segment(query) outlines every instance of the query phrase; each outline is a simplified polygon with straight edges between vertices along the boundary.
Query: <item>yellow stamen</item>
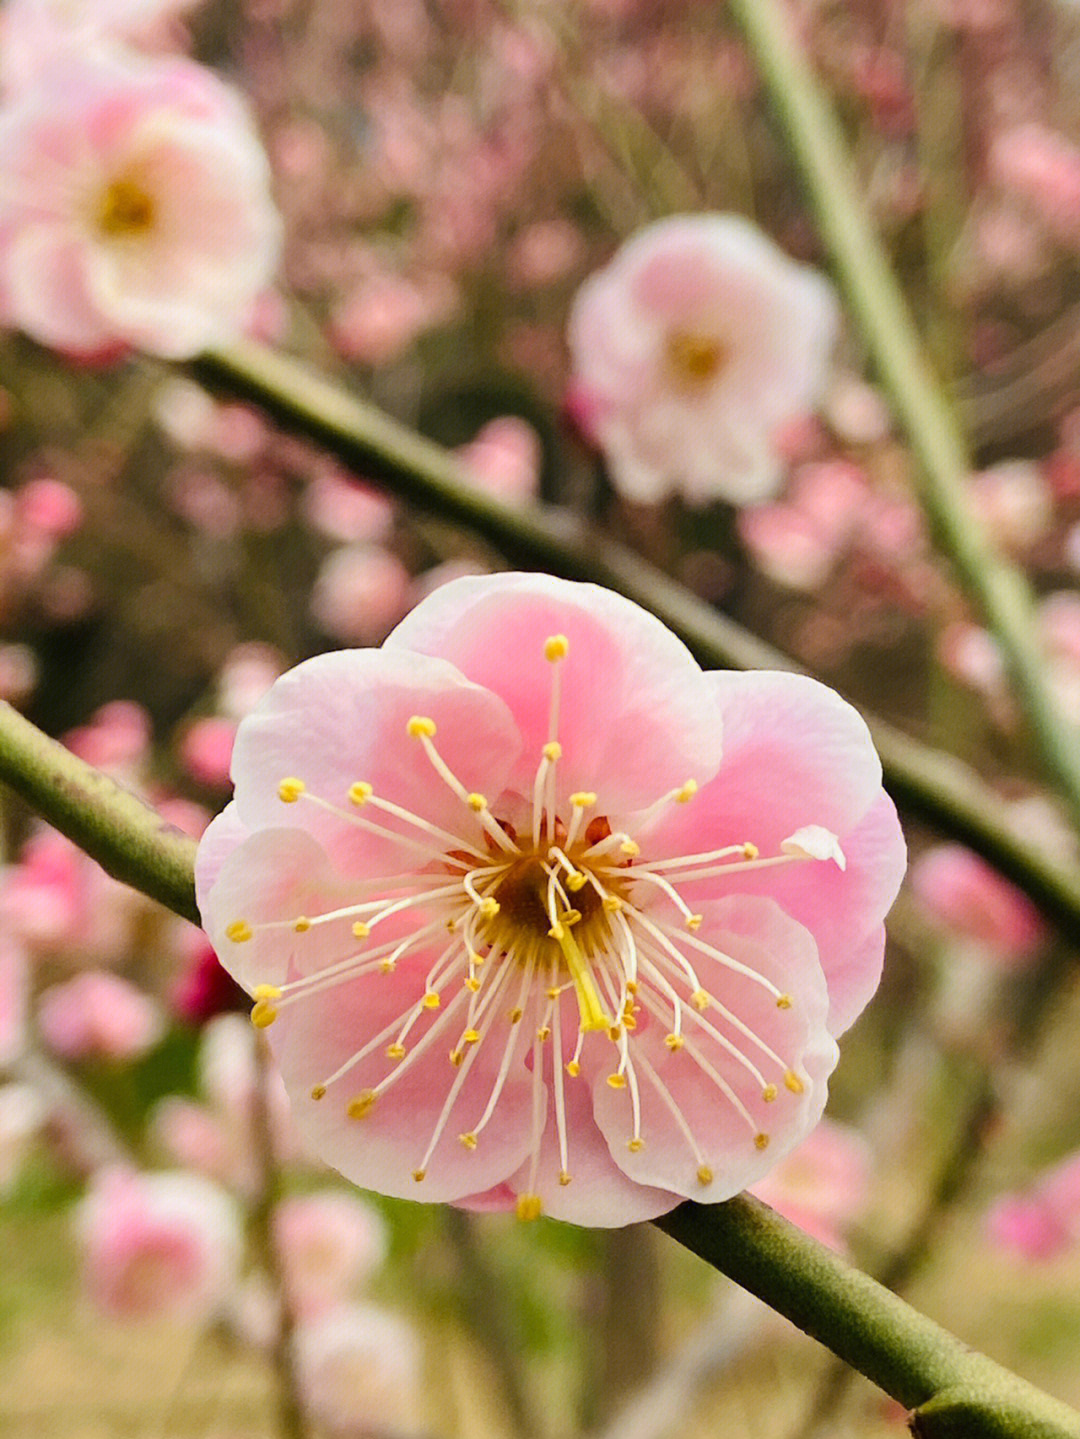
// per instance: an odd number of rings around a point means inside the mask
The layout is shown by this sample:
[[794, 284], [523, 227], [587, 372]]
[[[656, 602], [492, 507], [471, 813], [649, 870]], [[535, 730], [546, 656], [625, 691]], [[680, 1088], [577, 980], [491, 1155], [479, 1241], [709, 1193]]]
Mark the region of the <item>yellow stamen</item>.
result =
[[544, 656], [550, 662], [556, 662], [565, 658], [569, 650], [569, 643], [567, 637], [561, 634], [556, 634], [546, 640], [544, 646]]
[[549, 741], [543, 747], [542, 753], [545, 758], [552, 762], [559, 760], [562, 756], [562, 746], [556, 741]]
[[791, 994], [782, 994], [776, 998], [776, 1007], [782, 1010], [786, 1010], [792, 1007], [793, 1000]]
[[373, 793], [373, 786], [367, 782], [356, 782], [349, 787], [348, 796], [351, 803], [358, 807], [363, 806]]
[[665, 1037], [665, 1044], [672, 1053], [676, 1052], [684, 1048], [685, 1040], [681, 1034], [671, 1033]]
[[253, 930], [245, 920], [239, 919], [230, 923], [225, 930], [226, 938], [235, 943], [245, 942], [253, 938]]
[[466, 801], [469, 808], [475, 812], [480, 813], [488, 808], [488, 801], [482, 794], [474, 792], [469, 794]]
[[622, 1089], [626, 1087], [627, 1083], [626, 1077], [624, 1074], [616, 1072], [607, 1077], [607, 1082], [610, 1087], [614, 1089]]
[[365, 923], [361, 921], [355, 921], [351, 927], [351, 931], [354, 936], [359, 939], [363, 939], [368, 937], [370, 933], [370, 927]]
[[346, 1113], [349, 1118], [359, 1120], [363, 1118], [370, 1112], [374, 1105], [377, 1097], [375, 1091], [371, 1089], [366, 1089], [361, 1091], [346, 1104]]
[[464, 1147], [471, 1151], [475, 1151], [479, 1142], [475, 1133], [469, 1132], [459, 1135], [459, 1140]]
[[407, 733], [412, 737], [434, 737], [437, 731], [435, 723], [431, 718], [423, 716], [412, 716], [407, 723]]
[[627, 1149], [633, 1153], [639, 1153], [644, 1147], [644, 1140], [640, 1137], [635, 1137], [627, 1141]]
[[608, 1030], [612, 1023], [604, 1010], [589, 967], [572, 933], [564, 929], [561, 934], [556, 936], [569, 970], [579, 1005], [580, 1029], [584, 1032]]
[[542, 1202], [539, 1195], [524, 1193], [518, 1196], [516, 1207], [516, 1217], [522, 1221], [534, 1221], [542, 1215]]
[[310, 1092], [310, 1096], [313, 1101], [319, 1101], [325, 1097], [327, 1090], [325, 1085], [319, 1084], [313, 1086]]
[[674, 798], [677, 803], [685, 804], [697, 793], [698, 789], [697, 781], [689, 778], [685, 783], [675, 794]]
[[256, 1028], [263, 1029], [272, 1025], [278, 1016], [278, 1010], [266, 999], [259, 999], [252, 1008], [250, 1018], [252, 1023]]
[[560, 1172], [558, 1179], [560, 1186], [565, 1187], [571, 1183], [571, 1175], [566, 1171], [564, 1170]]
[[441, 1001], [440, 994], [433, 992], [428, 992], [423, 996], [422, 1003], [423, 1007], [430, 1009], [436, 1009], [440, 1007]]
[[768, 1147], [769, 1141], [769, 1136], [764, 1133], [758, 1133], [754, 1139], [755, 1146], [758, 1150], [762, 1151]]
[[423, 1169], [418, 1169], [413, 1171], [412, 1177], [416, 1183], [422, 1182], [426, 1176], [426, 1171]]
[[577, 1060], [571, 1060], [565, 1064], [565, 1070], [570, 1077], [575, 1078], [579, 1076], [581, 1071], [580, 1064]]
[[765, 1102], [770, 1103], [776, 1100], [778, 1093], [777, 1085], [770, 1083], [763, 1088], [762, 1094], [762, 1098]]
[[311, 920], [305, 916], [300, 916], [294, 921], [293, 928], [295, 933], [305, 933], [311, 929]]
[[597, 795], [593, 792], [575, 792], [570, 797], [570, 804], [576, 808], [585, 808], [596, 804], [597, 800]]
[[287, 777], [280, 782], [278, 788], [279, 799], [285, 803], [295, 803], [306, 790], [306, 785], [301, 779], [294, 777]]
[[713, 1171], [706, 1165], [701, 1165], [697, 1171], [697, 1179], [699, 1184], [703, 1187], [710, 1185], [713, 1181], [714, 1177]]
[[276, 986], [268, 984], [259, 984], [253, 991], [253, 997], [257, 1000], [275, 999], [280, 998], [282, 993], [281, 989]]
[[386, 1052], [387, 1057], [394, 1060], [399, 1060], [404, 1058], [406, 1054], [406, 1048], [401, 1042], [394, 1042], [387, 1047]]
[[804, 1083], [795, 1072], [788, 1070], [784, 1076], [784, 1083], [786, 1088], [792, 1093], [797, 1095], [803, 1093], [805, 1088]]

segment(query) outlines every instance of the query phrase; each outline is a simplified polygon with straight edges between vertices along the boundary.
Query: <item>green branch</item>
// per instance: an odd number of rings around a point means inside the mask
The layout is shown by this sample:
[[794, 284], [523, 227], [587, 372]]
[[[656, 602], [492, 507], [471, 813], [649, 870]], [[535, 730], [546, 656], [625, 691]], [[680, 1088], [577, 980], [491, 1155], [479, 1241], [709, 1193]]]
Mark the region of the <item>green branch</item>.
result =
[[773, 1308], [915, 1413], [913, 1431], [928, 1439], [1080, 1439], [1080, 1415], [966, 1345], [751, 1196], [743, 1195], [723, 1204], [705, 1207], [688, 1202], [655, 1222], [660, 1228]]
[[35, 810], [92, 857], [114, 878], [137, 889], [189, 921], [200, 923], [195, 901], [193, 871], [195, 842], [166, 821], [139, 798], [47, 736], [5, 702], [0, 702], [0, 777]]
[[1080, 825], [1080, 746], [1073, 731], [1063, 723], [1047, 686], [1041, 654], [1033, 633], [1031, 592], [1023, 574], [996, 552], [964, 491], [973, 467], [957, 419], [928, 361], [901, 288], [873, 228], [840, 126], [777, 0], [730, 0], [730, 9], [755, 60], [808, 193], [824, 241], [868, 349], [913, 448], [922, 503], [956, 572], [998, 642], [1048, 775], [1055, 777], [1075, 821]]
[[[425, 511], [455, 521], [484, 537], [512, 562], [606, 585], [641, 603], [680, 635], [705, 668], [796, 669], [792, 660], [743, 629], [629, 549], [565, 511], [542, 507], [512, 508], [477, 491], [454, 456], [296, 361], [251, 342], [201, 358], [194, 366], [196, 376], [213, 388], [254, 401], [285, 427], [316, 441], [350, 468]], [[1001, 800], [959, 760], [914, 741], [886, 723], [867, 716], [891, 793], [900, 804], [975, 850], [1026, 891], [1056, 926], [1073, 939], [1080, 940], [1080, 877], [1014, 836], [1004, 821]]]

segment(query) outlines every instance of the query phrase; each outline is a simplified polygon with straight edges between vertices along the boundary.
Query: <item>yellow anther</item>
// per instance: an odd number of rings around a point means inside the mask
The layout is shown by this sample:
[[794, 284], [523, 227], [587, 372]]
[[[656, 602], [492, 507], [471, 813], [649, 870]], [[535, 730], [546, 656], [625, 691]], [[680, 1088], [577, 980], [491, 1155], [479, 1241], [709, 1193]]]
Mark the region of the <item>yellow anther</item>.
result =
[[581, 890], [587, 882], [587, 876], [580, 871], [576, 871], [567, 877], [566, 886], [571, 892], [577, 892]]
[[554, 1001], [558, 999], [562, 991], [561, 987], [553, 986], [546, 991], [546, 997], [550, 1000]]
[[257, 1000], [277, 999], [281, 997], [282, 991], [276, 986], [268, 984], [259, 984], [253, 991], [253, 998]]
[[608, 1029], [608, 1036], [613, 1043], [617, 1043], [623, 1030], [619, 1024], [611, 1024]]
[[464, 987], [474, 993], [478, 992], [481, 987], [481, 981], [473, 976], [469, 976], [464, 981]]
[[576, 909], [571, 909], [564, 910], [560, 917], [562, 921], [565, 925], [570, 926], [577, 924], [582, 919], [582, 913]]
[[669, 1033], [665, 1038], [664, 1042], [668, 1049], [673, 1053], [682, 1049], [685, 1043], [685, 1039], [681, 1034]]
[[709, 1008], [712, 1002], [710, 995], [702, 989], [698, 989], [690, 996], [691, 1002], [695, 1008], [702, 1012]]
[[565, 1068], [567, 1073], [570, 1077], [575, 1078], [579, 1076], [581, 1072], [580, 1063], [576, 1060], [572, 1060], [566, 1063]]
[[778, 1093], [777, 1085], [770, 1083], [763, 1088], [762, 1093], [762, 1097], [765, 1102], [770, 1103], [776, 1100]]
[[396, 966], [394, 961], [388, 958], [380, 962], [379, 968], [381, 973], [386, 974], [392, 973], [395, 969]]
[[542, 751], [543, 757], [552, 762], [558, 761], [562, 756], [562, 745], [557, 741], [548, 741], [543, 747]]
[[361, 939], [367, 938], [370, 933], [370, 926], [362, 921], [355, 921], [351, 927], [351, 931], [354, 937]]
[[537, 1040], [542, 1043], [547, 1041], [551, 1036], [552, 1032], [550, 1026], [544, 1025], [537, 1030]]
[[479, 1032], [474, 1029], [469, 1029], [464, 1032], [462, 1038], [463, 1042], [469, 1044], [474, 1044], [478, 1042], [480, 1038]]
[[433, 737], [436, 733], [436, 725], [431, 718], [423, 716], [412, 716], [407, 723], [407, 733], [412, 737]]
[[754, 1142], [756, 1148], [760, 1151], [766, 1150], [770, 1141], [768, 1134], [762, 1132], [755, 1135]]
[[373, 786], [367, 782], [356, 782], [349, 787], [348, 796], [351, 803], [358, 807], [363, 806], [373, 793]]
[[477, 1135], [472, 1132], [459, 1134], [459, 1141], [466, 1149], [472, 1151], [476, 1150], [478, 1143]]
[[307, 916], [300, 916], [293, 922], [293, 928], [295, 933], [305, 933], [310, 930], [312, 922]]
[[609, 913], [614, 913], [620, 911], [623, 907], [623, 902], [621, 898], [613, 894], [607, 894], [602, 901], [602, 906], [603, 910]]
[[706, 1187], [712, 1183], [714, 1178], [713, 1172], [707, 1165], [701, 1165], [698, 1169], [696, 1175], [698, 1182], [702, 1187]]
[[263, 1029], [271, 1026], [278, 1016], [278, 1009], [266, 999], [259, 999], [252, 1008], [250, 1018], [252, 1023], [256, 1028]]
[[519, 1024], [523, 1017], [524, 1011], [521, 1007], [516, 1006], [509, 1011], [509, 1020], [512, 1025]]
[[441, 999], [439, 994], [435, 992], [426, 992], [421, 1001], [423, 1007], [432, 1010], [439, 1008], [441, 1003]]
[[469, 808], [475, 812], [480, 813], [488, 808], [488, 802], [485, 796], [479, 793], [475, 792], [467, 796], [467, 803]]
[[597, 796], [595, 792], [588, 792], [582, 791], [571, 794], [570, 799], [570, 804], [576, 808], [586, 808], [595, 804], [597, 800]]
[[624, 1012], [623, 1019], [624, 1028], [628, 1031], [635, 1031], [637, 1027], [637, 1022], [633, 1012], [628, 1013]]
[[788, 1070], [784, 1076], [784, 1083], [786, 1088], [792, 1093], [797, 1095], [804, 1092], [805, 1086], [802, 1080], [794, 1071]]
[[628, 980], [626, 983], [626, 990], [628, 994], [632, 996], [637, 994], [639, 987], [637, 981], [633, 980]]
[[493, 918], [499, 913], [500, 907], [499, 903], [494, 898], [489, 896], [482, 901], [479, 907], [480, 914], [485, 918], [489, 919]]
[[568, 1171], [564, 1170], [559, 1173], [558, 1180], [560, 1186], [565, 1187], [571, 1183], [571, 1176]]
[[640, 855], [640, 847], [636, 842], [631, 839], [626, 839], [620, 845], [620, 852], [624, 855], [632, 858]]
[[550, 662], [555, 662], [563, 659], [567, 656], [569, 649], [569, 643], [567, 637], [561, 634], [556, 634], [546, 640], [544, 646], [544, 656]]
[[786, 993], [778, 996], [776, 1000], [776, 1008], [783, 1010], [791, 1009], [793, 1003], [792, 996]]
[[644, 1147], [644, 1141], [642, 1137], [636, 1136], [627, 1141], [627, 1149], [634, 1154], [642, 1151]]
[[470, 951], [468, 958], [470, 964], [474, 967], [482, 967], [485, 958], [486, 957], [474, 951]]
[[295, 803], [306, 790], [305, 782], [296, 777], [286, 777], [279, 782], [278, 791], [279, 799], [285, 803]]
[[535, 1221], [542, 1215], [542, 1202], [540, 1196], [535, 1194], [525, 1193], [518, 1196], [516, 1207], [516, 1217], [522, 1221]]
[[454, 934], [457, 930], [457, 920], [453, 917], [448, 917], [445, 922], [445, 927], [448, 933]]
[[374, 1105], [377, 1097], [375, 1091], [371, 1089], [366, 1089], [361, 1091], [346, 1103], [346, 1113], [349, 1118], [358, 1120], [363, 1118], [370, 1112]]
[[464, 1056], [462, 1050], [454, 1049], [449, 1052], [449, 1061], [453, 1067], [460, 1067], [463, 1062]]
[[327, 1092], [326, 1086], [321, 1084], [314, 1085], [310, 1092], [310, 1096], [313, 1101], [319, 1101], [323, 1099]]
[[246, 920], [237, 920], [230, 923], [225, 930], [226, 938], [235, 943], [245, 942], [253, 938], [253, 930]]
[[607, 1076], [607, 1082], [610, 1087], [614, 1089], [622, 1089], [626, 1087], [627, 1083], [625, 1074], [617, 1072]]
[[688, 779], [680, 789], [675, 793], [674, 798], [677, 803], [685, 804], [694, 797], [698, 790], [698, 783], [693, 779]]
[[417, 1169], [413, 1171], [412, 1176], [413, 1180], [417, 1183], [421, 1183], [426, 1177], [426, 1171], [423, 1169]]
[[387, 1046], [386, 1053], [387, 1057], [394, 1060], [399, 1060], [404, 1058], [406, 1054], [406, 1047], [401, 1042], [394, 1042]]
[[750, 842], [745, 842], [742, 847], [742, 852], [744, 859], [749, 860], [757, 859], [759, 855], [759, 850], [757, 846]]
[[695, 932], [700, 929], [703, 919], [702, 914], [690, 914], [685, 919], [685, 927], [689, 930]]
[[561, 941], [564, 937], [565, 931], [561, 923], [556, 922], [547, 932], [548, 937], [557, 941]]

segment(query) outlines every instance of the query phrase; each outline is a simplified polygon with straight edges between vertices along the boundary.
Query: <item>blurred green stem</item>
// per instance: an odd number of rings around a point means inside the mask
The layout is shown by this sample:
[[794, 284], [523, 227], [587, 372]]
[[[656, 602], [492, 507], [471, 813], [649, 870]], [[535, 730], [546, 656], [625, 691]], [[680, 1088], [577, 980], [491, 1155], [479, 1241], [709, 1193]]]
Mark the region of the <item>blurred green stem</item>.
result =
[[1032, 633], [1032, 598], [1025, 576], [994, 549], [964, 490], [973, 466], [954, 412], [929, 363], [900, 286], [871, 224], [841, 128], [778, 0], [729, 0], [730, 10], [756, 62], [805, 185], [824, 240], [854, 316], [913, 450], [922, 502], [943, 547], [1000, 646], [1047, 773], [1056, 779], [1076, 824], [1080, 826], [1080, 743], [1059, 716], [1047, 684], [1040, 648]]
[[[241, 396], [261, 406], [287, 428], [315, 440], [355, 472], [425, 511], [464, 525], [495, 545], [511, 562], [609, 586], [648, 608], [676, 631], [706, 668], [798, 669], [791, 659], [733, 622], [632, 551], [568, 512], [540, 506], [523, 509], [502, 504], [477, 491], [452, 455], [296, 361], [249, 341], [203, 357], [194, 365], [196, 376], [214, 389]], [[1000, 798], [954, 757], [927, 747], [880, 720], [867, 716], [891, 794], [900, 804], [977, 851], [1022, 888], [1067, 935], [1080, 940], [1080, 877], [1049, 854], [1017, 838], [1007, 827]]]

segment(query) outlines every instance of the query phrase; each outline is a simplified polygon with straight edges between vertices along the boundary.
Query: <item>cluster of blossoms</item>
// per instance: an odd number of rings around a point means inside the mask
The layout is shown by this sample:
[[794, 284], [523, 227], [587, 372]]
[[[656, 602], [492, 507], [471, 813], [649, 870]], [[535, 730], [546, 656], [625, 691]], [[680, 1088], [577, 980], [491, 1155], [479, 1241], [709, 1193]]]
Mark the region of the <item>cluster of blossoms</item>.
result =
[[247, 322], [278, 264], [282, 228], [270, 195], [267, 161], [242, 98], [207, 69], [179, 55], [150, 56], [134, 47], [158, 21], [184, 4], [88, 6], [82, 19], [58, 0], [17, 0], [3, 9], [3, 96], [0, 105], [0, 317], [44, 343], [72, 355], [97, 357], [136, 348], [171, 357], [187, 356], [233, 334]]
[[718, 1201], [757, 1181], [819, 1121], [839, 1035], [871, 997], [881, 969], [884, 918], [904, 870], [904, 846], [864, 724], [850, 708], [814, 681], [786, 674], [703, 674], [673, 635], [644, 611], [608, 592], [537, 575], [464, 578], [435, 590], [378, 649], [321, 656], [284, 675], [240, 727], [233, 762], [236, 798], [205, 834], [196, 864], [200, 910], [220, 958], [256, 1000], [252, 1020], [268, 1032], [302, 1129], [315, 1150], [354, 1182], [387, 1193], [613, 1226], [661, 1214], [685, 1197]]

